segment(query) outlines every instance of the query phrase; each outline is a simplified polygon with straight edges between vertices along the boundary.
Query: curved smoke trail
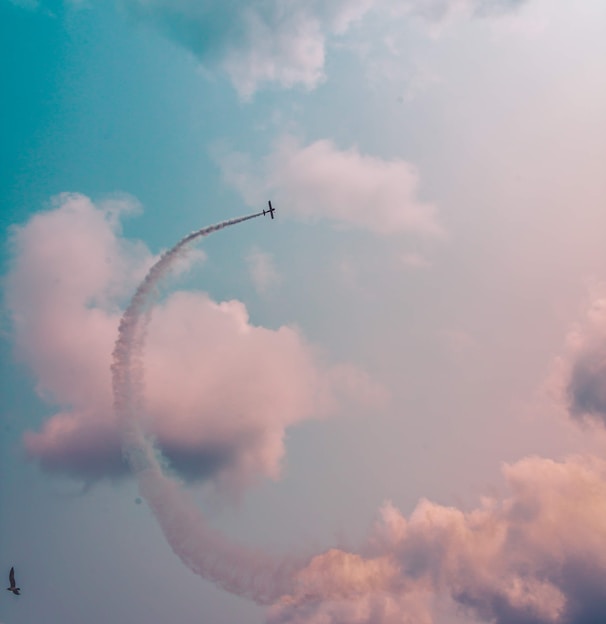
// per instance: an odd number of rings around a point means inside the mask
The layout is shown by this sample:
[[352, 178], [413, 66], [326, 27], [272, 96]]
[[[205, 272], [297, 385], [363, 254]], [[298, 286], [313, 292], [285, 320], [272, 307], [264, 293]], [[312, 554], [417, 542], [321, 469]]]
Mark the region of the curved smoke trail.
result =
[[164, 254], [151, 268], [137, 289], [121, 319], [111, 367], [115, 414], [122, 429], [123, 452], [137, 479], [140, 492], [153, 512], [173, 550], [192, 571], [228, 591], [252, 599], [261, 604], [270, 604], [282, 595], [291, 593], [294, 575], [299, 566], [292, 560], [276, 559], [233, 542], [209, 526], [198, 507], [178, 483], [164, 474], [161, 460], [152, 442], [141, 427], [140, 418], [143, 408], [143, 376], [142, 355], [146, 328], [151, 315], [151, 305], [156, 287], [189, 243], [222, 229], [262, 215], [263, 212], [233, 219], [192, 232]]

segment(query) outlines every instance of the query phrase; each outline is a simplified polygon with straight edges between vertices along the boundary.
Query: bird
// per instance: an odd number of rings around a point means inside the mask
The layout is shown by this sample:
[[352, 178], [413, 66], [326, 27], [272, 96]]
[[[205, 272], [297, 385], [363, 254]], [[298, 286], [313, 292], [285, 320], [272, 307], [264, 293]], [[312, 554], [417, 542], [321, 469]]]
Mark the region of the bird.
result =
[[10, 587], [6, 588], [8, 590], [6, 591], [10, 591], [15, 595], [20, 595], [20, 588], [16, 586], [15, 580], [14, 567], [11, 567], [9, 575]]

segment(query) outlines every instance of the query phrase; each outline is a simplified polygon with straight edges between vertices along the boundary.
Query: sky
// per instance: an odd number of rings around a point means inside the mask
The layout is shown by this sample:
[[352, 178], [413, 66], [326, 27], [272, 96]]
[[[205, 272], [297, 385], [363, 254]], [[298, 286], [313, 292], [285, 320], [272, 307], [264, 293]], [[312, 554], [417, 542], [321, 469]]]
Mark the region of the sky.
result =
[[[0, 215], [2, 231], [0, 345], [0, 575], [14, 566], [22, 593], [0, 595], [0, 624], [39, 622], [261, 624], [596, 624], [606, 621], [606, 79], [606, 6], [602, 0], [247, 0], [0, 0]], [[263, 210], [271, 198], [276, 220], [262, 215], [209, 233], [204, 227]], [[201, 230], [195, 241], [175, 248], [186, 235]]]

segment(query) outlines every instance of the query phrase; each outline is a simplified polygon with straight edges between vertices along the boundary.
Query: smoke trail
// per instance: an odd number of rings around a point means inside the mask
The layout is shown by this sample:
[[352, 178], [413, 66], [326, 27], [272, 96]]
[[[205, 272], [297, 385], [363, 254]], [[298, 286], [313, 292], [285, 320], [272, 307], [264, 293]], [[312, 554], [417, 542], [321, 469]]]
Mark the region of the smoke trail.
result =
[[192, 571], [228, 591], [252, 599], [261, 604], [271, 604], [280, 596], [291, 592], [295, 572], [299, 567], [294, 560], [276, 559], [233, 542], [209, 526], [201, 512], [179, 483], [164, 474], [161, 460], [152, 442], [142, 429], [139, 418], [143, 412], [143, 374], [142, 357], [146, 328], [151, 315], [151, 305], [156, 288], [173, 263], [192, 241], [225, 228], [262, 215], [263, 212], [233, 219], [192, 232], [164, 254], [151, 268], [137, 289], [121, 319], [111, 367], [115, 414], [122, 429], [122, 451], [137, 478], [140, 492], [152, 510], [173, 550]]

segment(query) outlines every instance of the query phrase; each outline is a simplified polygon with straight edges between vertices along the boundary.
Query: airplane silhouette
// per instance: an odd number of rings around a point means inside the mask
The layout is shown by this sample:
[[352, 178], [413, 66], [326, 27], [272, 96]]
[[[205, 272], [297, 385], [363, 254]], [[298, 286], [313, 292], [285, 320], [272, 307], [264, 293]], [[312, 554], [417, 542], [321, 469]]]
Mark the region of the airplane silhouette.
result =
[[263, 215], [270, 214], [271, 219], [274, 219], [274, 214], [275, 210], [272, 206], [271, 201], [268, 201], [268, 205], [269, 207], [266, 211], [264, 208], [263, 213]]
[[20, 588], [16, 586], [15, 582], [14, 567], [11, 567], [10, 571], [9, 576], [10, 587], [6, 588], [8, 590], [6, 591], [10, 591], [15, 595], [20, 595]]

